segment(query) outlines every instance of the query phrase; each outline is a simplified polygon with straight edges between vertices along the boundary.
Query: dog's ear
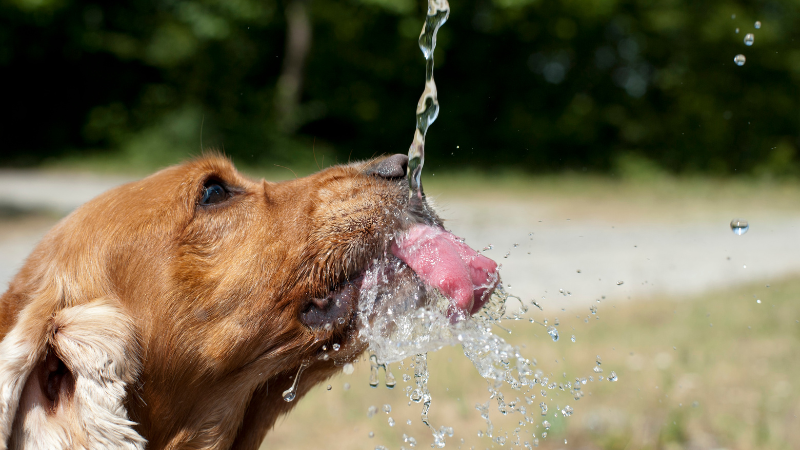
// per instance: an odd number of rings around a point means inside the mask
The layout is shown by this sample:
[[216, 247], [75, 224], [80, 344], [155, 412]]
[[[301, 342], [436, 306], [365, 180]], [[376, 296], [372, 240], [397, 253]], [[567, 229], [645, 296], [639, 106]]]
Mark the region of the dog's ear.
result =
[[137, 381], [141, 366], [140, 344], [133, 323], [115, 298], [101, 298], [88, 303], [63, 309], [47, 317], [31, 303], [22, 311], [16, 324], [0, 344], [0, 449], [134, 449], [143, 449], [146, 441], [134, 430], [125, 408], [126, 387]]

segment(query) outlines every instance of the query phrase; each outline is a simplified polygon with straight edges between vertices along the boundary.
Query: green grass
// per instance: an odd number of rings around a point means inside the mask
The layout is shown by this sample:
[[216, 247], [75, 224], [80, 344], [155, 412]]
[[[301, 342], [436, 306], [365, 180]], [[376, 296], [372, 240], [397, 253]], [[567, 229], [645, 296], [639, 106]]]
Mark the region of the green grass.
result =
[[[757, 449], [788, 449], [800, 447], [800, 383], [800, 278], [739, 287], [688, 298], [663, 298], [616, 304], [600, 303], [597, 315], [544, 310], [533, 315], [538, 320], [559, 316], [562, 339], [553, 343], [540, 326], [521, 321], [508, 324], [512, 332], [496, 331], [522, 349], [524, 356], [537, 359], [538, 366], [554, 382], [574, 381], [575, 377], [595, 377], [582, 388], [586, 396], [576, 402], [568, 392], [547, 389], [550, 409], [547, 419], [553, 424], [546, 439], [540, 439], [539, 448], [608, 449], [671, 449], [696, 448]], [[263, 448], [372, 449], [379, 445], [400, 449], [404, 432], [417, 438], [419, 448], [427, 448], [433, 440], [419, 421], [420, 404], [409, 405], [402, 390], [408, 383], [400, 382], [394, 391], [367, 387], [368, 364], [360, 362], [354, 375], [341, 375], [331, 381], [332, 391], [319, 386], [268, 436]], [[501, 448], [476, 432], [487, 427], [473, 406], [488, 401], [487, 386], [458, 348], [448, 348], [430, 355], [430, 386], [434, 400], [431, 409], [432, 424], [455, 427], [455, 436], [448, 440], [448, 448]], [[522, 417], [517, 413], [502, 417], [493, 402], [491, 417], [496, 427], [511, 433]], [[367, 407], [392, 404], [392, 412], [367, 418]], [[573, 405], [575, 412], [570, 418], [554, 417], [555, 406]], [[530, 441], [531, 431], [540, 437], [542, 429], [538, 424], [522, 426], [521, 437]], [[597, 380], [597, 375], [608, 375], [613, 369], [620, 378], [616, 384]], [[597, 354], [602, 357], [603, 374], [592, 372]], [[520, 394], [505, 389], [507, 402]], [[390, 415], [397, 422], [393, 428], [386, 424]], [[403, 371], [395, 366], [394, 373], [401, 380]], [[345, 391], [342, 384], [351, 383], [352, 389]]]

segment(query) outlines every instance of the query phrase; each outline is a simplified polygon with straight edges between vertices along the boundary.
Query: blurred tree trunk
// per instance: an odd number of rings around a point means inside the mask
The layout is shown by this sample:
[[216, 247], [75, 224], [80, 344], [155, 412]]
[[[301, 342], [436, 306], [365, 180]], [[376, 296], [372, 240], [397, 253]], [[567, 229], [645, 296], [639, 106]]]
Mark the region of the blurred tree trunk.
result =
[[285, 11], [287, 21], [286, 36], [286, 47], [283, 66], [276, 88], [275, 106], [277, 118], [277, 124], [280, 130], [287, 134], [292, 134], [300, 126], [299, 108], [305, 64], [311, 43], [312, 35], [312, 29], [308, 13], [308, 0], [290, 0]]

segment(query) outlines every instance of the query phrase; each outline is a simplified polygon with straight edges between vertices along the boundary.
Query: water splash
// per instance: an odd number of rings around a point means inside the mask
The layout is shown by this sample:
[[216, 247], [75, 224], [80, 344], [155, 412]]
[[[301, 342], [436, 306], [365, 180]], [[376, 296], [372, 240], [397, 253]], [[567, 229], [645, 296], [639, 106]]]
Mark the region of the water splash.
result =
[[288, 402], [292, 402], [296, 398], [297, 388], [299, 383], [300, 377], [303, 371], [309, 364], [304, 361], [300, 366], [296, 374], [293, 382], [290, 388], [284, 391], [282, 394], [284, 401]]
[[421, 180], [421, 174], [424, 163], [424, 156], [425, 138], [428, 127], [437, 119], [439, 108], [437, 90], [434, 78], [434, 55], [437, 33], [441, 25], [445, 23], [449, 16], [450, 8], [447, 0], [429, 0], [427, 16], [418, 41], [421, 50], [426, 60], [426, 80], [424, 90], [418, 102], [416, 113], [416, 127], [413, 140], [408, 153], [409, 160], [408, 165], [408, 173], [410, 193], [422, 199], [423, 195]]
[[[421, 405], [420, 419], [431, 432], [435, 449], [445, 447], [447, 438], [452, 435], [452, 428], [433, 423], [428, 415], [433, 401], [428, 386], [428, 365], [427, 354], [446, 346], [460, 345], [464, 353], [487, 383], [490, 401], [476, 406], [488, 426], [478, 434], [488, 437], [495, 445], [502, 441], [504, 446], [519, 447], [524, 445], [519, 433], [494, 429], [490, 416], [491, 403], [496, 402], [496, 411], [503, 415], [520, 414], [520, 423], [533, 425], [551, 417], [570, 416], [573, 412], [572, 407], [553, 404], [551, 409], [547, 403], [559, 401], [558, 389], [577, 401], [585, 396], [581, 386], [596, 379], [603, 371], [599, 356], [593, 369], [587, 371], [595, 377], [575, 378], [575, 383], [565, 382], [550, 381], [537, 367], [536, 359], [526, 359], [517, 347], [510, 344], [493, 332], [495, 326], [502, 330], [502, 320], [520, 320], [521, 316], [515, 306], [519, 303], [525, 311], [540, 315], [541, 305], [531, 301], [538, 309], [529, 308], [528, 302], [506, 292], [505, 287], [500, 284], [482, 309], [476, 315], [451, 320], [448, 310], [451, 302], [434, 288], [427, 286], [419, 290], [412, 290], [392, 282], [388, 274], [395, 278], [416, 276], [400, 260], [375, 260], [366, 271], [358, 303], [357, 317], [359, 338], [369, 345], [370, 385], [377, 387], [381, 368], [397, 362], [400, 370], [412, 369], [413, 378], [404, 372], [402, 381], [412, 383], [403, 388], [409, 404], [417, 403]], [[549, 337], [555, 340], [559, 329], [548, 326], [548, 320], [531, 318], [531, 322], [546, 329]], [[609, 381], [616, 380], [616, 373], [608, 377]], [[506, 304], [514, 308], [506, 314]], [[506, 389], [511, 389], [513, 395], [507, 395]]]

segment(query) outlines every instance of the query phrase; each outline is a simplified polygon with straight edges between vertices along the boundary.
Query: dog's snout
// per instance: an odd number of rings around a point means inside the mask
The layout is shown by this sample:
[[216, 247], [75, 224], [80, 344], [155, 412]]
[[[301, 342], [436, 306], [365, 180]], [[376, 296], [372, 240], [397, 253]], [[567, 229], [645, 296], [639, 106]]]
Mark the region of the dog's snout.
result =
[[403, 154], [396, 154], [383, 159], [372, 166], [367, 170], [366, 174], [388, 179], [397, 179], [405, 177], [406, 175], [408, 164], [408, 157]]

